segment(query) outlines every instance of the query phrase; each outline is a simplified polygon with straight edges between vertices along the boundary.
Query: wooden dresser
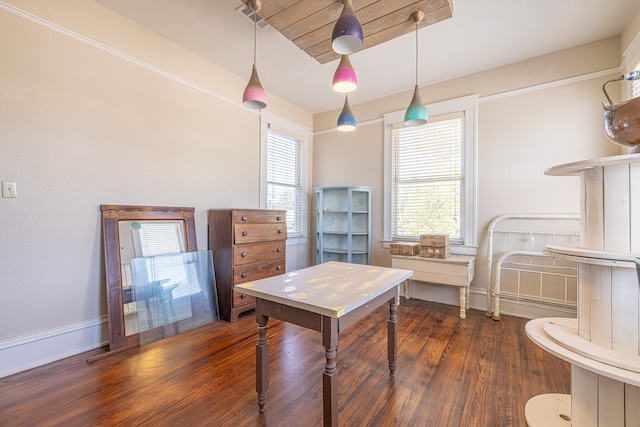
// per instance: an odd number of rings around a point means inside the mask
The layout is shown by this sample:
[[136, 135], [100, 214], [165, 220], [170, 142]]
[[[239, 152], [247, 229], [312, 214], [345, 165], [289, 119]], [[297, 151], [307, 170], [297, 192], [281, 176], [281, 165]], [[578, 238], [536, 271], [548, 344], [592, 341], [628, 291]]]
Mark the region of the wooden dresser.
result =
[[255, 308], [255, 298], [235, 291], [233, 287], [237, 284], [285, 273], [286, 263], [286, 243], [287, 235], [285, 210], [230, 209], [213, 209], [208, 211], [208, 247], [213, 253], [220, 317], [231, 322], [237, 321], [239, 314]]

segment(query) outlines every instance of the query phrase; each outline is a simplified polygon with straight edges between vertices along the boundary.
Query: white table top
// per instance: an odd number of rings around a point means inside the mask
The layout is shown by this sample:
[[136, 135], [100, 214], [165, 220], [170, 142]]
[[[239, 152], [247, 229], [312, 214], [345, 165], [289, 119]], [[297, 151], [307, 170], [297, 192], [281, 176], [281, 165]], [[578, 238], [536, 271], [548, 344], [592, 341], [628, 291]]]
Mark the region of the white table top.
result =
[[233, 286], [237, 291], [263, 299], [283, 304], [327, 316], [337, 318], [363, 305], [396, 286], [414, 274], [411, 270], [337, 262], [328, 262], [292, 272]]

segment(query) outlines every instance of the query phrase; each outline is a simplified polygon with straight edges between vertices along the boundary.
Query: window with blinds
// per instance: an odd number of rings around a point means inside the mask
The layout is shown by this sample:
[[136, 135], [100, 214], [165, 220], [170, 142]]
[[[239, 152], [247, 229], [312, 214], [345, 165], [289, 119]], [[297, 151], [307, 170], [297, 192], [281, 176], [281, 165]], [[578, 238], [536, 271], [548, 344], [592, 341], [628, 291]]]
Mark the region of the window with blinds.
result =
[[287, 210], [287, 232], [289, 237], [302, 236], [304, 231], [304, 193], [302, 184], [303, 180], [303, 163], [302, 142], [290, 136], [269, 129], [267, 132], [266, 155], [266, 209], [272, 209]]
[[406, 127], [401, 124], [394, 125], [392, 132], [392, 208], [391, 237], [395, 240], [400, 240], [417, 238], [420, 234], [447, 233], [452, 243], [462, 243], [464, 239], [462, 225], [464, 208], [463, 203], [465, 186], [463, 162], [464, 111], [430, 118], [428, 124], [418, 127]]

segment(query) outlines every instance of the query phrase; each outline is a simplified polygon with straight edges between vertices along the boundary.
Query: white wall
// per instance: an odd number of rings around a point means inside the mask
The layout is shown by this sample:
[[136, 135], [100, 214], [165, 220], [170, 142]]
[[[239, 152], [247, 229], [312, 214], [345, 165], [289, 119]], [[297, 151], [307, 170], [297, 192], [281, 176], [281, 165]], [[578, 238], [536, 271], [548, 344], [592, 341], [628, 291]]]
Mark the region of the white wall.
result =
[[[99, 204], [189, 206], [195, 208], [198, 248], [207, 249], [206, 209], [226, 207], [259, 208], [259, 116], [239, 103], [245, 80], [213, 65], [91, 1], [69, 0], [23, 1], [0, 2], [0, 181], [16, 181], [19, 198], [0, 198], [0, 326], [0, 376], [102, 345], [107, 338], [104, 332], [106, 308], [104, 268]], [[268, 111], [310, 130], [312, 115], [271, 95]], [[292, 265], [307, 257], [305, 246], [301, 256], [292, 251]]]

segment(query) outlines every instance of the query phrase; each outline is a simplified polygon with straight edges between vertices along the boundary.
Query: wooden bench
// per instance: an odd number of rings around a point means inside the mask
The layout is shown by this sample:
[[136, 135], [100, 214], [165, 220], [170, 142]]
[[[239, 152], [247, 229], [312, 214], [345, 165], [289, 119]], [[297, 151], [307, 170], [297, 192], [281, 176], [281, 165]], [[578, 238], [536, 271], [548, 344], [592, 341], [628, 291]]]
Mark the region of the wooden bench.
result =
[[[430, 284], [453, 286], [459, 287], [460, 295], [460, 319], [466, 319], [466, 310], [469, 309], [469, 292], [470, 284], [474, 276], [474, 265], [475, 257], [464, 255], [452, 255], [445, 259], [431, 258], [427, 258], [416, 256], [408, 256], [392, 255], [391, 265], [395, 268], [412, 270], [414, 273], [410, 280], [413, 281], [426, 282]], [[410, 292], [409, 279], [404, 283], [404, 294], [406, 298], [410, 299]]]

